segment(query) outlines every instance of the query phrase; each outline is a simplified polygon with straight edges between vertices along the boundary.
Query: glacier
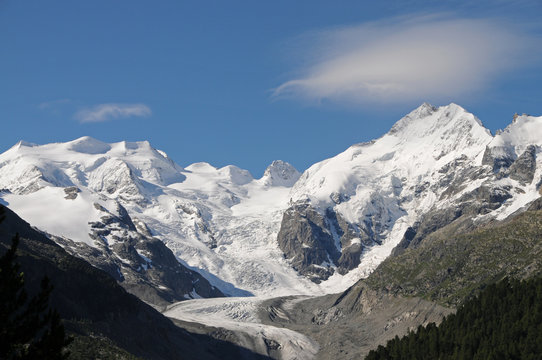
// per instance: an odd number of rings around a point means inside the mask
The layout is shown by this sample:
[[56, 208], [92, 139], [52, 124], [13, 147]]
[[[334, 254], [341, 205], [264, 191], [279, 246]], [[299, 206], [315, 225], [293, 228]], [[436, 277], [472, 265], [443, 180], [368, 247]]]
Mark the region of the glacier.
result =
[[[232, 165], [217, 168], [207, 163], [195, 163], [183, 168], [147, 141], [107, 143], [86, 136], [69, 142], [38, 145], [21, 141], [0, 155], [0, 195], [3, 202], [32, 225], [53, 235], [96, 247], [96, 239], [90, 238], [91, 224], [101, 221], [104, 209], [117, 217], [122, 207], [135, 222], [143, 224], [151, 236], [163, 242], [182, 264], [199, 273], [224, 293], [231, 296], [256, 296], [260, 298], [291, 295], [318, 295], [343, 291], [376, 268], [403, 238], [407, 230], [431, 210], [448, 208], [464, 202], [477, 188], [486, 187], [492, 192], [505, 192], [504, 200], [476, 217], [476, 221], [503, 219], [526, 206], [539, 196], [542, 173], [539, 156], [542, 144], [542, 117], [518, 116], [505, 130], [494, 135], [475, 116], [456, 104], [438, 107], [425, 103], [395, 123], [388, 133], [373, 141], [354, 145], [338, 155], [315, 164], [301, 173], [284, 161], [274, 161], [260, 178], [254, 178], [250, 172]], [[349, 227], [349, 238], [341, 237], [331, 225], [323, 229], [333, 240], [338, 252], [355, 247], [359, 258], [354, 267], [336, 271], [337, 265], [332, 259], [313, 265], [331, 269], [329, 276], [316, 283], [292, 267], [292, 259], [286, 257], [277, 240], [286, 213], [302, 205], [308, 206], [323, 217], [331, 211]], [[511, 167], [530, 147], [534, 164], [527, 177], [514, 177], [512, 171], [528, 171]], [[109, 246], [119, 240], [105, 236], [100, 246]]]

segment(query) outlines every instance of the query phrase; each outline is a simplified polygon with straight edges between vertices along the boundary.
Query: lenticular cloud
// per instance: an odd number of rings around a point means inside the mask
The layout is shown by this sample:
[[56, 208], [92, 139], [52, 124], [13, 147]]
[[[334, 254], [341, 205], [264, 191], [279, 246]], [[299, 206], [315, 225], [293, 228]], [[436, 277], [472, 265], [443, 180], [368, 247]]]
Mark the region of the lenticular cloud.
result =
[[436, 16], [426, 16], [412, 19], [397, 19], [314, 33], [305, 37], [302, 44], [307, 61], [303, 69], [298, 70], [299, 76], [283, 83], [274, 90], [274, 97], [293, 97], [319, 101], [325, 99], [357, 103], [372, 102], [398, 102], [421, 99], [449, 98], [482, 89], [494, 78], [511, 69], [525, 64], [529, 56], [522, 56], [522, 52], [533, 47], [534, 40], [516, 30], [500, 27], [495, 21], [474, 19], [446, 19]]

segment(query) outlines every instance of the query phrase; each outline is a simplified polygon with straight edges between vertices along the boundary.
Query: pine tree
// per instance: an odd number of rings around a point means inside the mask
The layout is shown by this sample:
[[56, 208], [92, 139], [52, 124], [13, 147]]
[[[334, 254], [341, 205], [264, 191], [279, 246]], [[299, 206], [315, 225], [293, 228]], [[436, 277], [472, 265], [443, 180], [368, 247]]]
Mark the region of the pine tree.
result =
[[[12, 245], [0, 259], [0, 359], [52, 359], [59, 360], [66, 359], [69, 354], [63, 350], [72, 340], [66, 337], [64, 329], [57, 311], [49, 308], [48, 303], [52, 287], [47, 277], [42, 278], [40, 292], [30, 299], [24, 287], [24, 275], [20, 270], [20, 266], [16, 262], [16, 252], [19, 242], [19, 236], [17, 233], [12, 239]], [[0, 207], [0, 216], [3, 211]], [[4, 217], [0, 217], [1, 222]]]

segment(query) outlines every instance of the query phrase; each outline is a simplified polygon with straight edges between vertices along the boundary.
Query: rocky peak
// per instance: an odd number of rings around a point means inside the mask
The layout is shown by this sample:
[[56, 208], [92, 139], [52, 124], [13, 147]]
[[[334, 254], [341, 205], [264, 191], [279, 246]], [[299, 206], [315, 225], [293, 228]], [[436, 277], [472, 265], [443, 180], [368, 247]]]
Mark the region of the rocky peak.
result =
[[425, 117], [429, 116], [435, 112], [438, 109], [425, 101], [424, 103], [414, 110], [395, 123], [390, 130], [389, 133], [391, 135], [399, 133], [403, 129], [408, 126], [408, 124], [417, 119], [425, 118]]
[[299, 172], [290, 164], [281, 160], [274, 160], [272, 164], [267, 167], [262, 178], [263, 182], [268, 185], [273, 186], [284, 186], [289, 187], [294, 185], [301, 175], [301, 173]]
[[512, 123], [503, 130], [498, 132], [489, 145], [490, 148], [499, 148], [503, 149], [508, 148], [513, 148], [516, 156], [520, 156], [525, 151], [529, 145], [537, 145], [542, 146], [542, 116], [538, 117], [530, 116], [525, 114], [520, 116], [515, 115]]
[[445, 106], [435, 107], [427, 103], [425, 103], [398, 121], [391, 129], [388, 134], [403, 138], [429, 138], [433, 135], [440, 134], [438, 135], [460, 132], [465, 135], [490, 137], [490, 131], [484, 127], [480, 120], [460, 106], [454, 103]]
[[[492, 165], [495, 172], [498, 172], [507, 168], [519, 158], [523, 156], [521, 164], [527, 159], [531, 159], [542, 145], [542, 117], [537, 117], [526, 115], [520, 115], [514, 115], [513, 122], [504, 129], [497, 131], [495, 136], [488, 145], [484, 155], [483, 164]], [[527, 177], [521, 180], [526, 181]], [[527, 161], [532, 163], [532, 160]]]

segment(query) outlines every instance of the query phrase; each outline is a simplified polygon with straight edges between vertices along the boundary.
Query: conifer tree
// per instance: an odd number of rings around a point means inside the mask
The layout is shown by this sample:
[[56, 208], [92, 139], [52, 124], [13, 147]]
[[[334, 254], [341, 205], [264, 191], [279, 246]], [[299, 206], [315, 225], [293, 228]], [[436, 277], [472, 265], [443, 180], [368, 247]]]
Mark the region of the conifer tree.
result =
[[[71, 341], [66, 335], [57, 310], [49, 308], [48, 302], [52, 287], [47, 276], [42, 279], [39, 293], [30, 299], [24, 287], [24, 274], [20, 271], [20, 267], [16, 261], [16, 252], [20, 241], [18, 233], [12, 239], [11, 246], [4, 255], [0, 257], [0, 359], [50, 359], [59, 360], [66, 359], [69, 354], [63, 350]], [[1, 217], [4, 208], [0, 208]], [[0, 223], [4, 218], [0, 217]]]

